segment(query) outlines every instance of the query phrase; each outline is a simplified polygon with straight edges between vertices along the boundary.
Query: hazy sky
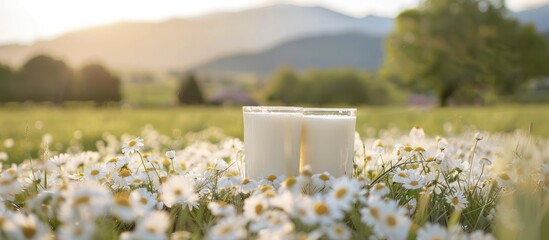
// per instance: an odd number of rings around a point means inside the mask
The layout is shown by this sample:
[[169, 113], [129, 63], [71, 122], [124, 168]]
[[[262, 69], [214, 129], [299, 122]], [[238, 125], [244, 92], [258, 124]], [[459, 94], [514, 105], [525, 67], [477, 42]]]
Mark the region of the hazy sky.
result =
[[[48, 39], [59, 35], [65, 32], [81, 28], [125, 20], [140, 21], [156, 21], [176, 17], [185, 17], [196, 16], [218, 11], [235, 11], [247, 8], [270, 5], [278, 3], [289, 3], [303, 5], [318, 5], [328, 7], [347, 14], [359, 17], [371, 14], [393, 17], [402, 10], [416, 5], [420, 0], [151, 0], [0, 0], [0, 44], [13, 43], [30, 43], [38, 39]], [[508, 7], [512, 10], [517, 11], [549, 3], [549, 0], [507, 0]]]

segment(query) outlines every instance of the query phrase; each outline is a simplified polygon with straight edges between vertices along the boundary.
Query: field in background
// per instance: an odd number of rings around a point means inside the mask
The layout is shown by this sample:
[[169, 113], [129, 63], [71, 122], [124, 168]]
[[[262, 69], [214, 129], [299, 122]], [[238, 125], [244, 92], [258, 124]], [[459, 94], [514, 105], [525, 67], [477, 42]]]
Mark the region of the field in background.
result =
[[[119, 136], [124, 133], [138, 136], [145, 125], [150, 124], [161, 133], [169, 136], [180, 135], [190, 131], [197, 131], [210, 127], [221, 128], [225, 134], [241, 138], [243, 134], [241, 108], [224, 108], [202, 107], [134, 109], [104, 108], [61, 108], [41, 106], [37, 107], [12, 106], [0, 108], [0, 152], [7, 152], [11, 161], [18, 162], [30, 155], [37, 157], [40, 143], [45, 134], [50, 134], [52, 138], [52, 149], [64, 151], [76, 136], [86, 149], [95, 149], [95, 143], [106, 132]], [[428, 135], [449, 135], [466, 130], [496, 132], [511, 132], [518, 128], [527, 131], [531, 122], [533, 126], [533, 135], [549, 138], [549, 105], [530, 105], [528, 106], [499, 106], [479, 108], [468, 107], [425, 110], [400, 107], [363, 107], [358, 109], [357, 131], [367, 137], [376, 137], [380, 129], [396, 128], [407, 131], [416, 124], [424, 128]], [[13, 148], [6, 148], [4, 143], [6, 139], [13, 139], [14, 144]]]

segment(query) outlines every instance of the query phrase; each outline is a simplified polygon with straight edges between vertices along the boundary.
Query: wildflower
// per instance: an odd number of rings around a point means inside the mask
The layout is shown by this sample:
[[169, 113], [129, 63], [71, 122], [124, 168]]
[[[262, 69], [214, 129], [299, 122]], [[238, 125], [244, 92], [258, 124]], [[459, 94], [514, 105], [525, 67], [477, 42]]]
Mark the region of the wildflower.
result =
[[467, 207], [468, 203], [468, 201], [464, 195], [463, 192], [459, 191], [456, 191], [456, 193], [448, 195], [446, 198], [448, 203], [456, 209], [463, 209]]
[[408, 215], [410, 216], [415, 212], [417, 205], [417, 200], [414, 198], [412, 198], [403, 206], [405, 210], [406, 210]]
[[123, 221], [130, 222], [134, 220], [136, 216], [135, 216], [132, 205], [132, 202], [130, 201], [128, 196], [119, 195], [115, 197], [114, 197], [112, 205], [110, 210], [114, 216]]
[[323, 224], [330, 224], [337, 220], [341, 219], [344, 215], [342, 211], [335, 206], [326, 201], [326, 199], [319, 195], [316, 195], [312, 200], [311, 204], [306, 208], [306, 215], [303, 221], [308, 224], [314, 224], [318, 223]]
[[9, 158], [7, 153], [5, 152], [0, 152], [0, 161], [7, 161]]
[[141, 217], [145, 215], [149, 212], [152, 211], [158, 204], [157, 195], [158, 194], [149, 192], [147, 189], [143, 188], [139, 188], [131, 192], [129, 196], [129, 200], [133, 208], [133, 214]]
[[165, 233], [169, 226], [169, 217], [167, 213], [163, 211], [154, 211], [141, 218], [137, 223], [135, 232], [145, 239], [166, 239]]
[[483, 134], [480, 132], [475, 133], [475, 136], [474, 136], [477, 141], [481, 141], [483, 138]]
[[96, 227], [94, 223], [84, 222], [70, 222], [61, 225], [57, 232], [60, 240], [83, 240], [92, 239], [95, 232]]
[[370, 194], [374, 196], [381, 197], [382, 197], [389, 193], [390, 191], [388, 187], [383, 183], [377, 183], [371, 187], [370, 190]]
[[410, 171], [407, 178], [404, 179], [403, 187], [407, 189], [418, 189], [423, 187], [426, 183], [427, 182], [425, 178], [417, 171]]
[[13, 147], [15, 142], [14, 141], [12, 138], [7, 138], [9, 139], [5, 139], [3, 143], [5, 148], [9, 149]]
[[236, 217], [229, 217], [231, 218], [226, 218], [220, 221], [210, 229], [207, 235], [207, 239], [216, 240], [226, 240], [241, 239], [245, 239], [247, 235], [247, 232], [245, 228], [246, 221], [240, 218]]
[[270, 175], [260, 180], [259, 184], [268, 184], [276, 188], [280, 187], [280, 185], [285, 178], [285, 176], [284, 175], [278, 176], [274, 175]]
[[425, 137], [425, 133], [423, 127], [422, 129], [419, 125], [415, 125], [411, 130], [409, 134], [410, 138], [416, 139], [420, 139]]
[[173, 176], [168, 179], [167, 182], [163, 183], [161, 187], [162, 196], [162, 200], [166, 206], [171, 208], [175, 204], [182, 204], [184, 208], [187, 207], [191, 210], [198, 206], [198, 195], [194, 192], [195, 190], [194, 181], [188, 178], [182, 176], [176, 175], [178, 176]]
[[489, 166], [493, 163], [487, 158], [484, 157], [480, 159], [479, 162], [481, 165], [485, 166]]
[[269, 208], [267, 201], [260, 195], [256, 195], [246, 199], [244, 202], [244, 216], [249, 219], [253, 219], [258, 217]]
[[140, 149], [144, 146], [143, 141], [145, 141], [141, 138], [137, 137], [124, 144], [122, 148], [122, 152], [126, 155], [128, 154], [132, 154], [137, 151], [142, 150]]
[[288, 177], [290, 178], [286, 178], [281, 184], [281, 187], [279, 188], [279, 192], [289, 191], [295, 193], [297, 193], [301, 191], [302, 183], [301, 183], [303, 179], [299, 177]]
[[99, 165], [94, 165], [89, 167], [84, 170], [84, 178], [87, 180], [99, 181], [102, 179], [104, 179], [107, 173], [106, 169], [103, 166]]
[[405, 215], [406, 211], [398, 206], [397, 202], [392, 200], [388, 201], [383, 201], [375, 197], [371, 197], [368, 201], [368, 207], [360, 210], [362, 216], [361, 221], [366, 224], [374, 227], [374, 232], [379, 236], [390, 239], [406, 239], [409, 229], [411, 226], [411, 220]]
[[76, 219], [81, 219], [92, 220], [99, 216], [103, 215], [106, 211], [111, 202], [112, 197], [111, 194], [107, 188], [94, 181], [90, 181], [82, 183], [74, 183], [68, 186], [67, 190], [61, 195], [67, 202], [61, 205], [59, 216], [59, 218], [65, 222], [70, 222]]
[[393, 176], [393, 182], [400, 183], [405, 183], [409, 176], [409, 170], [405, 169], [404, 170], [399, 168], [398, 167], [394, 175]]
[[352, 206], [353, 200], [355, 200], [355, 196], [360, 190], [359, 184], [356, 180], [343, 177], [336, 180], [335, 181], [332, 189], [328, 192], [327, 199], [330, 205], [334, 206], [342, 210], [346, 211], [350, 210]]
[[258, 218], [253, 220], [250, 226], [250, 231], [255, 232], [263, 232], [263, 235], [273, 235], [274, 232], [278, 236], [287, 234], [294, 230], [294, 224], [290, 220], [290, 219], [286, 213], [280, 211], [270, 210], [264, 213]]
[[343, 240], [346, 239], [350, 239], [351, 235], [351, 230], [345, 224], [341, 223], [337, 223], [329, 226], [325, 228], [325, 232], [329, 239], [339, 239]]
[[227, 204], [227, 203], [223, 201], [219, 201], [217, 202], [212, 202], [208, 203], [208, 208], [212, 213], [212, 215], [219, 217], [231, 217], [236, 215], [236, 211], [235, 207], [231, 204]]
[[174, 159], [176, 154], [175, 151], [171, 150], [169, 151], [168, 151], [165, 153], [166, 157], [172, 160]]
[[433, 240], [438, 239], [443, 240], [441, 239], [446, 239], [449, 237], [446, 229], [438, 224], [427, 223], [427, 224], [418, 231], [417, 239], [420, 240]]
[[314, 187], [318, 189], [319, 190], [323, 190], [323, 189], [331, 187], [334, 179], [328, 172], [323, 172], [325, 173], [315, 174], [311, 177]]
[[15, 212], [11, 217], [9, 222], [13, 222], [9, 226], [14, 228], [5, 229], [11, 239], [16, 239], [35, 240], [42, 239], [46, 240], [50, 238], [49, 228], [42, 223], [35, 215], [31, 214], [27, 214], [19, 212]]

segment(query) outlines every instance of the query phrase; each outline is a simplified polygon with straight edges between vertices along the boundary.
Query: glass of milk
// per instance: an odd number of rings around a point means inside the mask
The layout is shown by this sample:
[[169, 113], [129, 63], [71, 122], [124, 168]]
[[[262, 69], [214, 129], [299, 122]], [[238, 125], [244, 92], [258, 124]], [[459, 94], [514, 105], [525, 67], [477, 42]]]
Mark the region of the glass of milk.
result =
[[300, 142], [302, 122], [303, 115], [301, 107], [276, 107], [254, 106], [243, 106], [244, 134], [244, 144], [246, 171], [246, 178], [258, 179], [272, 175], [277, 175], [295, 176], [299, 174], [300, 151]]
[[334, 176], [352, 176], [354, 153], [354, 139], [357, 109], [353, 108], [303, 108], [303, 114], [301, 156], [300, 169], [303, 170], [308, 164], [311, 168], [312, 172], [317, 173], [328, 172]]

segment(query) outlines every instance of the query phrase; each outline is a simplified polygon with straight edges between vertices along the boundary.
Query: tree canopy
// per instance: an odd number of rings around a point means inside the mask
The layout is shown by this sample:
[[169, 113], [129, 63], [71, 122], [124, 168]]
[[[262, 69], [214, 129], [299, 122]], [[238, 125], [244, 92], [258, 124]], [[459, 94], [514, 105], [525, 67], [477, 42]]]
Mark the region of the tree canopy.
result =
[[179, 87], [177, 96], [180, 104], [187, 105], [197, 105], [204, 104], [205, 102], [202, 92], [199, 85], [198, 81], [193, 73], [189, 73], [189, 74], [181, 79], [180, 83], [180, 87]]
[[510, 17], [502, 0], [424, 0], [418, 8], [404, 11], [397, 17], [395, 29], [386, 40], [386, 57], [382, 71], [382, 76], [399, 82], [417, 91], [435, 93], [441, 106], [446, 106], [450, 98], [464, 94], [471, 97], [471, 92], [480, 95], [490, 93], [501, 96], [512, 94], [520, 85], [533, 78], [549, 74], [546, 64], [549, 60], [549, 53], [546, 40], [530, 25], [522, 25]]

